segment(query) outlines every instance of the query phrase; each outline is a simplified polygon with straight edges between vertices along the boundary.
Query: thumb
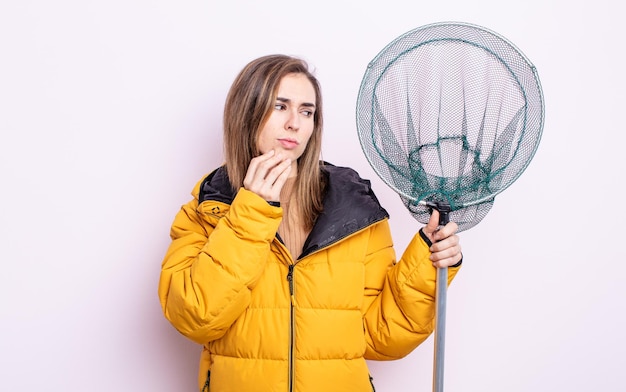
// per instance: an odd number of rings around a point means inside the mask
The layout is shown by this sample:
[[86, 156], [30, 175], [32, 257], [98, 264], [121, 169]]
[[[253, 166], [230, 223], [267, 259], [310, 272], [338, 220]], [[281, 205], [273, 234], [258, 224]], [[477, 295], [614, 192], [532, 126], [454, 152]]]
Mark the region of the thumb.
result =
[[438, 229], [439, 225], [439, 211], [435, 209], [432, 209], [432, 210], [429, 221], [423, 230], [426, 235], [431, 239], [432, 239], [432, 234]]

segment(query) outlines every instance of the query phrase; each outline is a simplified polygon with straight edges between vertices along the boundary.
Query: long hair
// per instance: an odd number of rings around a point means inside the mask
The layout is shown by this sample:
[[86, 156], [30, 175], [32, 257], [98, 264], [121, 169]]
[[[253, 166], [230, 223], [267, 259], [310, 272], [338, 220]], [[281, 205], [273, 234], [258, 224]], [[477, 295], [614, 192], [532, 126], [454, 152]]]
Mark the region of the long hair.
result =
[[310, 229], [321, 212], [324, 187], [324, 178], [321, 172], [320, 161], [323, 119], [321, 87], [304, 60], [284, 55], [268, 55], [254, 60], [247, 64], [238, 75], [232, 85], [226, 99], [223, 122], [225, 164], [232, 188], [235, 192], [243, 186], [243, 180], [251, 160], [260, 154], [257, 145], [258, 135], [273, 110], [280, 81], [286, 75], [295, 73], [305, 75], [314, 87], [316, 97], [314, 116], [314, 128], [305, 150], [298, 160], [298, 176], [294, 190], [299, 206], [299, 215], [303, 218], [305, 226]]

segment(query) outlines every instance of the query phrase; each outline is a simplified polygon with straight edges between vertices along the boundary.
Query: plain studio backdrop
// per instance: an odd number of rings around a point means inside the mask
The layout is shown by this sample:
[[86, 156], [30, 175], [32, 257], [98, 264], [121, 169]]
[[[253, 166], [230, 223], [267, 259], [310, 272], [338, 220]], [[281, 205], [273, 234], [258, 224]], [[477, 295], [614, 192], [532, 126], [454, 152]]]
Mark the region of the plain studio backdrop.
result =
[[[480, 225], [461, 234], [466, 263], [448, 293], [445, 387], [448, 392], [625, 391], [626, 383], [622, 371], [625, 349], [626, 258], [624, 232], [625, 129], [624, 24], [621, 1], [598, 0], [593, 2], [536, 0], [513, 3], [498, 1], [324, 1], [304, 2], [104, 0], [6, 0], [0, 6], [0, 302], [0, 391], [195, 391], [199, 347], [178, 334], [162, 316], [156, 293], [161, 261], [169, 242], [169, 226], [197, 180], [222, 162], [221, 114], [225, 95], [236, 73], [251, 59], [274, 52], [302, 56], [314, 66], [323, 88], [326, 119], [323, 158], [338, 165], [352, 166], [370, 180], [389, 213], [398, 255], [421, 225], [410, 216], [397, 196], [376, 177], [360, 148], [356, 131], [355, 110], [358, 89], [367, 64], [386, 44], [407, 31], [433, 22], [458, 21], [482, 25], [508, 38], [526, 54], [538, 69], [545, 97], [546, 119], [542, 141], [530, 166], [513, 185], [496, 198], [494, 207]], [[393, 362], [369, 362], [378, 392], [431, 391], [433, 345], [431, 338], [407, 357]]]

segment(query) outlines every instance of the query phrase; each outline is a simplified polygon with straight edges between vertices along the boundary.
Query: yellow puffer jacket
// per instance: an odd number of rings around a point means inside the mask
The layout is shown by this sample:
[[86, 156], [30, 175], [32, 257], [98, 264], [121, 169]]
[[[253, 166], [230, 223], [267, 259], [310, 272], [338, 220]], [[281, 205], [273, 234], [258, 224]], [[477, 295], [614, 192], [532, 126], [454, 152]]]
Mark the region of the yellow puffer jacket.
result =
[[[323, 168], [328, 180], [323, 212], [305, 243], [303, 254], [294, 261], [276, 233], [282, 216], [282, 208], [272, 206], [255, 194], [244, 189], [232, 196], [224, 168], [217, 169], [194, 188], [194, 199], [182, 207], [171, 227], [172, 242], [163, 261], [158, 292], [165, 316], [179, 332], [204, 346], [199, 368], [199, 389], [212, 392], [276, 391], [281, 392], [373, 391], [373, 387], [365, 359], [388, 360], [404, 357], [429, 336], [433, 329], [436, 270], [429, 260], [428, 240], [420, 233], [413, 238], [400, 261], [396, 262], [386, 213], [372, 192], [368, 181], [360, 179], [354, 170], [325, 164]], [[449, 282], [456, 273], [457, 268], [449, 268]]]

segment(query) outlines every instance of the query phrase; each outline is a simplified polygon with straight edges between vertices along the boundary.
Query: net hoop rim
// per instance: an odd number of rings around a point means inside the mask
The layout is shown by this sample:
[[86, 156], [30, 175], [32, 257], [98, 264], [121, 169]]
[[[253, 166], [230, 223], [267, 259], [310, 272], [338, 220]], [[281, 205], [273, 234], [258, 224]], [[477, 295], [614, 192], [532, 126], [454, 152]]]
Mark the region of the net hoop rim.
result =
[[[534, 147], [516, 175], [512, 177], [509, 182], [492, 193], [470, 202], [456, 204], [456, 210], [495, 200], [496, 196], [505, 190], [517, 180], [530, 164], [538, 149], [543, 133], [545, 118], [545, 104], [543, 90], [537, 69], [527, 56], [510, 40], [490, 29], [473, 23], [454, 21], [444, 21], [423, 25], [408, 31], [397, 37], [387, 44], [368, 64], [360, 85], [356, 104], [357, 131], [361, 128], [359, 118], [359, 111], [365, 90], [366, 83], [369, 79], [372, 66], [379, 58], [387, 53], [394, 46], [420, 31], [441, 27], [450, 27], [457, 26], [477, 30], [488, 34], [504, 43], [524, 61], [532, 73], [538, 96], [540, 115], [538, 121], [537, 137]], [[401, 196], [418, 204], [435, 192], [418, 197], [406, 193], [398, 188], [382, 174], [367, 151], [364, 140], [363, 132], [357, 132], [361, 148], [368, 162], [375, 172], [383, 182]], [[415, 41], [414, 47], [421, 45], [427, 41]]]

